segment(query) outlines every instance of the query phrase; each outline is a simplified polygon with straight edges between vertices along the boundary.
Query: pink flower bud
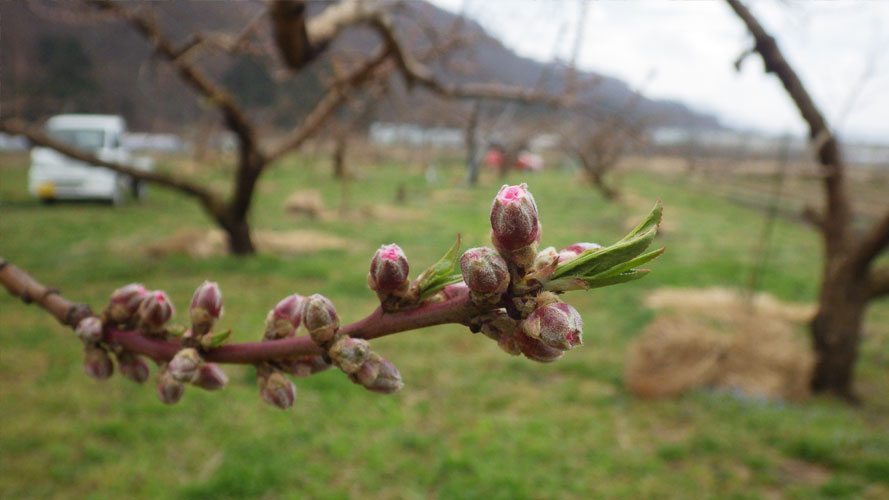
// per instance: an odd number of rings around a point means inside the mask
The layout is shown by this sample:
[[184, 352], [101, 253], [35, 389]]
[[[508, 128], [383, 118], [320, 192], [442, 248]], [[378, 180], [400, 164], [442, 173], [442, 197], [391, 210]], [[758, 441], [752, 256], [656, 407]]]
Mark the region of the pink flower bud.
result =
[[125, 323], [137, 312], [142, 301], [147, 294], [145, 287], [141, 284], [137, 283], [133, 283], [120, 288], [116, 290], [111, 294], [110, 299], [109, 311], [112, 321], [116, 323]]
[[228, 382], [228, 378], [220, 367], [214, 363], [205, 363], [199, 368], [197, 376], [193, 382], [196, 386], [209, 391], [223, 389]]
[[299, 294], [293, 294], [281, 300], [268, 314], [266, 320], [266, 330], [264, 336], [264, 340], [275, 340], [294, 336], [302, 320], [307, 299]]
[[370, 270], [368, 277], [368, 284], [371, 289], [375, 291], [394, 291], [404, 288], [408, 283], [409, 267], [408, 262], [404, 253], [398, 245], [394, 244], [380, 246], [371, 261]]
[[357, 372], [361, 367], [370, 357], [370, 345], [366, 340], [347, 337], [343, 337], [334, 342], [329, 351], [329, 355], [336, 365], [340, 367], [344, 373], [351, 374]]
[[183, 383], [174, 379], [168, 371], [163, 371], [158, 378], [157, 391], [159, 398], [164, 404], [171, 405], [177, 403], [181, 398], [184, 393], [185, 388]]
[[525, 357], [533, 361], [544, 363], [554, 362], [562, 357], [564, 353], [562, 350], [550, 347], [538, 340], [527, 336], [520, 331], [514, 337], [520, 350]]
[[379, 370], [377, 376], [371, 384], [365, 385], [366, 388], [371, 391], [384, 394], [389, 394], [397, 392], [403, 388], [403, 384], [400, 373], [392, 363], [384, 358], [380, 358], [379, 363]]
[[184, 348], [177, 352], [173, 359], [169, 362], [168, 371], [173, 378], [180, 382], [191, 382], [196, 379], [203, 361], [195, 348]]
[[190, 314], [194, 332], [196, 336], [201, 336], [207, 333], [221, 316], [223, 312], [222, 296], [218, 284], [214, 282], [204, 281], [196, 290], [193, 296], [190, 306]]
[[294, 329], [298, 328], [301, 322], [306, 303], [306, 298], [298, 294], [293, 294], [278, 302], [278, 303], [272, 311], [272, 314], [275, 319], [280, 319], [288, 321], [292, 325]]
[[485, 247], [468, 249], [461, 257], [460, 266], [464, 281], [471, 291], [495, 294], [499, 295], [506, 291], [510, 280], [509, 272], [506, 261], [493, 249]]
[[566, 303], [558, 302], [537, 308], [523, 321], [522, 328], [526, 335], [539, 340], [548, 346], [556, 349], [569, 350], [578, 345], [582, 345], [582, 318], [574, 308]]
[[141, 384], [148, 380], [150, 373], [150, 368], [145, 360], [134, 353], [129, 351], [123, 351], [117, 355], [119, 370], [127, 378], [137, 383]]
[[87, 375], [100, 380], [108, 379], [113, 374], [114, 368], [112, 361], [104, 349], [93, 345], [88, 345], [85, 349], [84, 369]]
[[141, 283], [133, 283], [115, 290], [110, 297], [110, 303], [124, 306], [129, 312], [134, 313], [138, 310], [139, 305], [143, 299], [147, 294], [146, 288]]
[[559, 252], [559, 263], [570, 261], [578, 256], [587, 250], [595, 250], [603, 248], [602, 246], [595, 243], [581, 242], [570, 245]]
[[521, 345], [517, 337], [519, 335], [523, 336], [519, 329], [518, 333], [515, 331], [508, 333], [502, 331], [497, 339], [498, 345], [504, 352], [514, 356], [522, 352]]
[[308, 297], [305, 312], [304, 319], [305, 325], [313, 341], [319, 345], [325, 345], [331, 341], [339, 327], [339, 319], [335, 307], [329, 299], [318, 293]]
[[165, 323], [169, 321], [175, 312], [173, 305], [166, 293], [162, 291], [150, 291], [142, 301], [139, 307], [138, 312], [142, 325], [147, 327], [152, 330], [162, 327]]
[[490, 219], [493, 231], [493, 238], [497, 247], [511, 252], [539, 241], [540, 231], [537, 208], [533, 197], [527, 189], [527, 185], [523, 183], [516, 186], [503, 186], [495, 198], [492, 206]]
[[276, 371], [264, 376], [260, 377], [260, 394], [262, 399], [268, 403], [282, 409], [289, 409], [294, 403], [296, 395], [296, 388], [292, 381], [280, 372]]
[[92, 315], [81, 320], [76, 327], [76, 334], [81, 341], [85, 343], [94, 343], [103, 339], [103, 326], [100, 318]]

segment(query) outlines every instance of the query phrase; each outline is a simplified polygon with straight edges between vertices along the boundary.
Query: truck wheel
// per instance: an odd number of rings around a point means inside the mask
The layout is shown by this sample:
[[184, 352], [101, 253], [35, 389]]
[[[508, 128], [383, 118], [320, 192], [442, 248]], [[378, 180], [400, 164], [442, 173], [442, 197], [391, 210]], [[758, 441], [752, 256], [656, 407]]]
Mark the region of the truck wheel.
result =
[[144, 181], [132, 179], [131, 186], [131, 193], [134, 198], [139, 201], [143, 201], [145, 199], [147, 192], [147, 187]]

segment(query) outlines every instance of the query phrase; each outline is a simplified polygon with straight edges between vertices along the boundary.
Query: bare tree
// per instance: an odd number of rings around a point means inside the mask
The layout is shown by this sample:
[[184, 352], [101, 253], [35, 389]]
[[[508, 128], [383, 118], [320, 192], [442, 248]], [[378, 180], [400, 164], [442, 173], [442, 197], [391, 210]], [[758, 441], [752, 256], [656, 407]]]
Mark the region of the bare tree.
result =
[[809, 126], [809, 135], [820, 165], [826, 203], [822, 213], [810, 208], [806, 212], [807, 218], [821, 233], [824, 246], [824, 259], [818, 309], [810, 327], [817, 361], [811, 384], [814, 391], [833, 394], [850, 401], [857, 401], [853, 388], [854, 365], [857, 359], [865, 310], [870, 301], [889, 294], [889, 267], [875, 265], [875, 259], [889, 247], [889, 209], [870, 228], [860, 231], [853, 227], [852, 214], [846, 182], [846, 170], [839, 143], [822, 114], [796, 73], [784, 57], [775, 40], [763, 27], [747, 7], [737, 0], [726, 0], [754, 37], [754, 49], [762, 58], [766, 72], [777, 76]]
[[[183, 82], [221, 114], [226, 128], [237, 138], [237, 164], [230, 194], [224, 196], [195, 180], [171, 173], [146, 173], [122, 164], [102, 160], [93, 155], [68, 146], [39, 131], [35, 127], [10, 118], [0, 120], [0, 131], [25, 136], [34, 144], [49, 148], [93, 166], [104, 167], [144, 181], [166, 187], [195, 198], [228, 236], [228, 247], [232, 253], [242, 255], [256, 253], [249, 226], [249, 215], [257, 182], [268, 167], [304, 144], [355, 90], [369, 83], [390, 78], [394, 74], [400, 74], [410, 86], [421, 86], [445, 98], [465, 97], [533, 101], [550, 99], [539, 93], [497, 84], [452, 84], [439, 81], [431, 70], [405, 49], [391, 18], [394, 2], [386, 0], [344, 0], [332, 4], [311, 18], [306, 15], [306, 0], [272, 0], [262, 14], [253, 18], [236, 34], [195, 34], [180, 45], [175, 45], [146, 8], [112, 0], [81, 0], [94, 11], [125, 22], [151, 46], [157, 58], [166, 62]], [[327, 86], [310, 111], [286, 135], [278, 144], [265, 144], [257, 126], [237, 99], [203, 70], [196, 61], [195, 54], [209, 47], [231, 53], [244, 49], [256, 32], [258, 21], [266, 17], [271, 22], [275, 46], [285, 65], [293, 71], [299, 71], [320, 54], [349, 26], [362, 25], [372, 28], [382, 41], [370, 56], [356, 63]]]

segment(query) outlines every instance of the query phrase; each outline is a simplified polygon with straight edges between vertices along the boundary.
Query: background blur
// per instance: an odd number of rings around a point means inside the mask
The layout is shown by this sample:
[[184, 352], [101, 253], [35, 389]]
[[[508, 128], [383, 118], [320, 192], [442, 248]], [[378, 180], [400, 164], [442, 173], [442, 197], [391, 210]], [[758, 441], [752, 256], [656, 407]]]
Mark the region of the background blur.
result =
[[[260, 340], [266, 311], [288, 293], [321, 293], [332, 299], [345, 323], [362, 318], [378, 304], [365, 282], [369, 259], [381, 244], [396, 242], [406, 251], [414, 275], [438, 259], [461, 232], [465, 248], [489, 244], [489, 204], [500, 185], [527, 182], [539, 205], [544, 246], [616, 242], [661, 198], [666, 209], [658, 243], [668, 249], [642, 281], [568, 296], [585, 320], [585, 344], [551, 365], [504, 354], [494, 343], [459, 326], [445, 326], [374, 340], [374, 348], [397, 365], [407, 386], [398, 394], [381, 397], [352, 384], [335, 369], [297, 382], [297, 402], [286, 413], [261, 403], [252, 367], [224, 367], [232, 382], [220, 394], [189, 389], [179, 404], [168, 408], [158, 401], [151, 382], [142, 388], [118, 376], [100, 383], [83, 376], [81, 344], [46, 313], [0, 294], [0, 498], [504, 498], [888, 498], [889, 478], [889, 301], [880, 297], [867, 308], [854, 380], [860, 406], [809, 393], [814, 360], [808, 325], [815, 311], [823, 262], [821, 238], [802, 216], [806, 207], [823, 208], [822, 179], [800, 116], [775, 77], [764, 73], [758, 55], [732, 65], [753, 44], [742, 23], [723, 2], [635, 2], [410, 0], [393, 17], [402, 40], [443, 82], [485, 82], [573, 98], [560, 106], [495, 99], [449, 99], [394, 73], [354, 91], [301, 148], [275, 162], [258, 182], [249, 216], [257, 256], [228, 256], [224, 234], [196, 202], [175, 191], [149, 184], [146, 197], [114, 206], [90, 201], [42, 202], [27, 191], [32, 156], [24, 138], [0, 134], [0, 255], [71, 298], [101, 310], [112, 290], [131, 281], [168, 291], [183, 321], [193, 289], [205, 279], [219, 281], [226, 302], [222, 324], [240, 342]], [[129, 25], [78, 2], [0, 2], [0, 117], [40, 125], [55, 114], [118, 114], [127, 121], [126, 150], [152, 160], [155, 171], [183, 176], [226, 196], [238, 161], [237, 142], [212, 101], [198, 97]], [[869, 227], [889, 209], [889, 6], [876, 2], [756, 2], [750, 7], [770, 30], [835, 129], [843, 147], [855, 228]], [[266, 139], [281, 140], [316, 104], [345, 66], [369, 56], [378, 36], [367, 25], [349, 28], [306, 67], [293, 72], [279, 62], [263, 2], [124, 2], [150, 16], [177, 45], [200, 32], [211, 46], [189, 59], [234, 96]], [[245, 24], [256, 25], [241, 46], [231, 40]], [[309, 16], [319, 15], [330, 2], [308, 2]]]

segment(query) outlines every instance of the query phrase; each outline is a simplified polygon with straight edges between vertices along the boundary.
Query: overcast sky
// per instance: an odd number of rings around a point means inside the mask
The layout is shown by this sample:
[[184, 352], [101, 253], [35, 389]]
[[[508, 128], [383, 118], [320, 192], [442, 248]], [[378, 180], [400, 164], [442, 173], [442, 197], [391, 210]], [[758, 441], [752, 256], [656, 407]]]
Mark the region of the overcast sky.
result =
[[[723, 1], [595, 0], [588, 2], [578, 67], [617, 77], [634, 87], [642, 85], [646, 96], [677, 99], [693, 107], [714, 112], [725, 125], [777, 133], [804, 133], [805, 125], [775, 76], [764, 74], [759, 56], [748, 57], [739, 74], [731, 64], [751, 42], [741, 22]], [[760, 0], [747, 2], [766, 28], [771, 31], [832, 125], [848, 139], [861, 139], [889, 143], [889, 0], [852, 1]], [[582, 0], [429, 0], [453, 12], [465, 12], [517, 53], [540, 60], [569, 59], [577, 30]]]

